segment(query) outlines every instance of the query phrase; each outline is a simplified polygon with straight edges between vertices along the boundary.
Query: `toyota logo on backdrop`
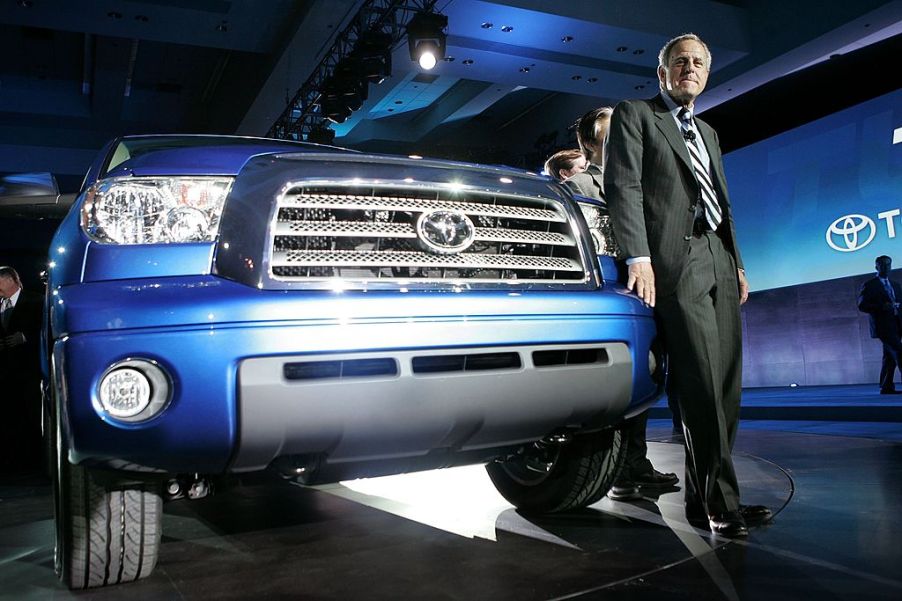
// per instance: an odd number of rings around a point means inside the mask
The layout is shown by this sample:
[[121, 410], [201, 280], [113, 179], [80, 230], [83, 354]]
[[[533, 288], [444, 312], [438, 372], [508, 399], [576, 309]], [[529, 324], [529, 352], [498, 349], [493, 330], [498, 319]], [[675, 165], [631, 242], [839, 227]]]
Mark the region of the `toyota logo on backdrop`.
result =
[[836, 219], [828, 228], [826, 234], [826, 242], [832, 248], [841, 252], [853, 252], [865, 247], [873, 240], [876, 234], [876, 226], [874, 221], [865, 215], [857, 214], [851, 214]]

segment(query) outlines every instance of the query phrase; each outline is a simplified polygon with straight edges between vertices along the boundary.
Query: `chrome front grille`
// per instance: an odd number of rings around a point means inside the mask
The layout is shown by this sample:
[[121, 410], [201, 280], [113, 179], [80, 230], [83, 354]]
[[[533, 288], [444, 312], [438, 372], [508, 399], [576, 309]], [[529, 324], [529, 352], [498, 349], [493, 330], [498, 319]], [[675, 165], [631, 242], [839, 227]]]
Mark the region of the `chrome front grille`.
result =
[[[585, 284], [589, 276], [582, 257], [579, 240], [571, 220], [560, 202], [552, 199], [443, 188], [317, 185], [296, 187], [280, 198], [271, 232], [270, 276], [277, 281], [300, 282], [337, 278], [361, 282], [512, 284]], [[448, 212], [467, 222], [472, 242], [460, 252], [437, 250], [424, 241], [417, 225], [420, 217], [435, 212]]]

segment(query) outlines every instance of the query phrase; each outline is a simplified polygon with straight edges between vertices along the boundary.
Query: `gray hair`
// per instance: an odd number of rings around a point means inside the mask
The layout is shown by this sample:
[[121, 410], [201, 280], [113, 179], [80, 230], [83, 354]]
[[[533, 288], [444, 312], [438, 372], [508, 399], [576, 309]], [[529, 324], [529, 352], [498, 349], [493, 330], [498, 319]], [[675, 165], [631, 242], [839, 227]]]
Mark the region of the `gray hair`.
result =
[[20, 289], [22, 286], [21, 281], [19, 275], [15, 269], [10, 266], [0, 266], [0, 277], [11, 279]]
[[680, 42], [687, 40], [691, 40], [697, 42], [703, 47], [705, 55], [707, 69], [710, 71], [712, 60], [712, 55], [707, 45], [695, 33], [686, 33], [669, 40], [660, 51], [658, 56], [659, 62], [659, 67], [667, 67], [669, 62], [670, 54], [674, 46]]

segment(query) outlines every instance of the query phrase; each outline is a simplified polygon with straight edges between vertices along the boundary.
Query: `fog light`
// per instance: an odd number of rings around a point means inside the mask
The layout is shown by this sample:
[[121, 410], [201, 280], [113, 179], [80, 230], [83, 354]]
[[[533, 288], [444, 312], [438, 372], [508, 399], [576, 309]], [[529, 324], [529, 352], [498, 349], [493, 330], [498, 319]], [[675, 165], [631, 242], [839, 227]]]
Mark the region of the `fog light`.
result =
[[649, 350], [648, 357], [649, 374], [653, 376], [657, 368], [657, 359], [654, 352], [651, 350]]
[[122, 418], [132, 417], [140, 413], [149, 405], [151, 396], [151, 386], [149, 380], [138, 370], [130, 368], [119, 368], [107, 374], [101, 382], [99, 398], [104, 409], [113, 417]]
[[156, 362], [146, 359], [128, 359], [109, 366], [100, 379], [96, 392], [95, 410], [119, 421], [138, 422], [149, 419], [158, 414], [166, 407], [170, 399], [171, 386], [169, 377]]

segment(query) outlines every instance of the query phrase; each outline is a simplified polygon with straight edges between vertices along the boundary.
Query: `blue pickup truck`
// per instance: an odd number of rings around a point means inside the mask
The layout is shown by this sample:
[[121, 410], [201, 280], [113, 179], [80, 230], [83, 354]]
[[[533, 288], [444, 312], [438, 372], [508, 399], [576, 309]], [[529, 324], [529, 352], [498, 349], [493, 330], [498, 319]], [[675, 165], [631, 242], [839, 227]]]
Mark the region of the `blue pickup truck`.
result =
[[619, 283], [605, 207], [577, 197], [549, 178], [502, 167], [360, 153], [332, 147], [256, 138], [201, 136], [130, 136], [112, 141], [100, 154], [52, 241], [44, 328], [45, 422], [54, 479], [58, 575], [71, 588], [102, 586], [143, 578], [152, 572], [160, 549], [162, 502], [206, 495], [219, 478], [269, 469], [308, 484], [482, 462], [501, 494], [524, 512], [558, 512], [593, 504], [608, 491], [623, 460], [622, 419], [650, 405], [661, 394], [664, 367], [651, 311]]

